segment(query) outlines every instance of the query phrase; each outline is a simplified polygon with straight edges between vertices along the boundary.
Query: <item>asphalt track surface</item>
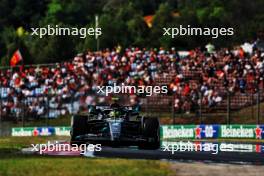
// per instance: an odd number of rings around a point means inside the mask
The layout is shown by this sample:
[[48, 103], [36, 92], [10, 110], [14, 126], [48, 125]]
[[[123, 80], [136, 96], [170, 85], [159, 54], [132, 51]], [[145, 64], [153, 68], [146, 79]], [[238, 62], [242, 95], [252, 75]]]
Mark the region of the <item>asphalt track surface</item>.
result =
[[217, 154], [213, 154], [210, 152], [175, 152], [173, 155], [172, 152], [160, 150], [139, 150], [127, 148], [119, 148], [105, 147], [99, 152], [94, 152], [94, 156], [99, 157], [116, 157], [120, 158], [143, 159], [150, 159], [161, 160], [166, 159], [164, 160], [180, 161], [184, 160], [189, 161], [198, 161], [209, 162], [232, 163], [245, 163], [260, 164], [264, 164], [264, 154], [262, 153], [256, 153], [234, 152], [220, 152]]
[[[264, 165], [264, 153], [250, 152], [220, 152], [216, 154], [212, 154], [212, 152], [198, 151], [200, 152], [186, 152], [178, 151], [173, 153], [170, 151], [164, 151], [163, 149], [153, 150], [140, 150], [135, 147], [108, 147], [104, 146], [101, 151], [93, 151], [85, 152], [84, 154], [80, 154], [80, 152], [66, 151], [44, 151], [41, 155], [56, 156], [71, 156], [94, 157], [103, 157], [116, 158], [139, 159], [164, 160], [173, 161], [199, 161], [207, 163], [213, 162], [222, 163], [252, 164]], [[22, 150], [22, 153], [27, 154], [32, 154], [39, 155], [41, 153], [32, 150], [32, 148], [26, 148]]]

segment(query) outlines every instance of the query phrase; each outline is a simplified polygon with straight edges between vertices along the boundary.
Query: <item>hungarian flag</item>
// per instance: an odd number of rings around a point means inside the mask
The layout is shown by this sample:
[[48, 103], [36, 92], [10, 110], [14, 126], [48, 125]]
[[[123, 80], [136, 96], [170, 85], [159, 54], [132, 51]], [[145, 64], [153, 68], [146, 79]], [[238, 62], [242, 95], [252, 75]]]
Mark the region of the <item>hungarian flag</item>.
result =
[[22, 56], [19, 50], [17, 50], [13, 55], [10, 61], [10, 66], [16, 66], [19, 62], [23, 60]]

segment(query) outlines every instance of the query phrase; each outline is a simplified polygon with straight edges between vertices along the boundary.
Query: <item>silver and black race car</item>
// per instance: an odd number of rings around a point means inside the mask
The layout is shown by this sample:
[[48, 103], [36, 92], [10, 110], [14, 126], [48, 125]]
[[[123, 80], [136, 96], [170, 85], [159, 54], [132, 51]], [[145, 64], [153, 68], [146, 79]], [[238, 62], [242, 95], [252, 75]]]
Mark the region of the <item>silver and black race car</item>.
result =
[[160, 127], [158, 118], [140, 116], [138, 111], [134, 107], [120, 106], [118, 104], [114, 104], [109, 106], [90, 106], [89, 111], [87, 115], [76, 115], [72, 117], [71, 126], [71, 143], [74, 144], [91, 143], [95, 143], [104, 145], [113, 145], [124, 146], [137, 145], [141, 149], [154, 149], [159, 148], [160, 143], [159, 138], [159, 129]]

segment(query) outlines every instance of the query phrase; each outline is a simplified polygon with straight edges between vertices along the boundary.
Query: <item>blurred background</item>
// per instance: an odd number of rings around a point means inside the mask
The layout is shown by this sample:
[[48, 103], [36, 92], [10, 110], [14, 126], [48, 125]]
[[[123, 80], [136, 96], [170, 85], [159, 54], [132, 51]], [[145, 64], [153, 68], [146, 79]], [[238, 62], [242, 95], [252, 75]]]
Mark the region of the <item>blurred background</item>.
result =
[[[264, 1], [260, 0], [200, 0], [87, 0], [0, 0], [0, 57], [1, 61], [0, 78], [0, 134], [9, 131], [10, 126], [18, 126], [69, 125], [69, 116], [87, 110], [89, 104], [107, 103], [111, 98], [96, 94], [96, 87], [124, 83], [128, 85], [167, 85], [169, 92], [165, 95], [154, 95], [150, 97], [143, 95], [114, 95], [121, 96], [120, 104], [140, 105], [143, 114], [160, 116], [162, 124], [175, 123], [181, 124], [220, 123], [263, 123], [264, 107], [263, 79], [264, 71], [263, 51], [264, 21]], [[67, 27], [96, 27], [96, 17], [98, 17], [98, 27], [102, 28], [102, 35], [97, 39], [93, 36], [88, 36], [84, 39], [74, 36], [47, 36], [41, 38], [31, 35], [31, 28], [44, 27], [48, 25], [57, 25]], [[234, 28], [234, 36], [220, 36], [215, 40], [210, 36], [180, 36], [173, 39], [168, 36], [163, 36], [163, 27], [176, 27], [180, 25], [198, 27], [206, 27], [213, 28], [217, 27]], [[16, 62], [11, 65], [10, 61]]]
[[[77, 37], [47, 36], [41, 39], [37, 36], [30, 36], [31, 31], [30, 28], [44, 27], [48, 25], [56, 25], [74, 27], [95, 27], [95, 16], [98, 15], [98, 22], [103, 34], [100, 38], [100, 43], [99, 48], [103, 49], [121, 46], [124, 48], [133, 46], [150, 48], [151, 47], [155, 48], [163, 47], [167, 49], [174, 47], [177, 49], [190, 49], [207, 44], [209, 41], [218, 47], [231, 46], [247, 41], [251, 41], [263, 36], [264, 23], [263, 0], [257, 0], [255, 1], [247, 0], [238, 1], [236, 0], [151, 0], [61, 0], [0, 0], [0, 50], [1, 66], [9, 65], [9, 60], [16, 49], [19, 48], [24, 58], [24, 63], [29, 64], [52, 63], [70, 59], [78, 53], [88, 50], [97, 50], [97, 43], [95, 37], [88, 37], [84, 40]], [[190, 25], [193, 27], [233, 27], [235, 31], [235, 35], [212, 39], [211, 36], [185, 36], [172, 39], [167, 36], [163, 36], [163, 27], [173, 27], [181, 24], [185, 26]]]

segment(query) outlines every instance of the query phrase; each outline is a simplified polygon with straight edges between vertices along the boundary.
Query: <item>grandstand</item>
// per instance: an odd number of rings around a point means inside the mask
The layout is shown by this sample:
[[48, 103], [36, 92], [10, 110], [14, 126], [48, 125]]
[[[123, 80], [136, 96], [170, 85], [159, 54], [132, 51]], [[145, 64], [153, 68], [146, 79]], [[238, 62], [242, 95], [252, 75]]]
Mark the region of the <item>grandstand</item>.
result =
[[259, 119], [264, 115], [260, 110], [260, 103], [264, 100], [263, 87], [264, 63], [263, 54], [255, 48], [252, 52], [246, 52], [241, 48], [233, 48], [233, 50], [223, 49], [216, 51], [210, 52], [198, 48], [191, 51], [183, 57], [173, 49], [169, 50], [165, 50], [161, 48], [158, 50], [151, 49], [127, 48], [123, 53], [113, 50], [108, 50], [97, 52], [88, 52], [77, 56], [71, 61], [49, 65], [33, 65], [22, 68], [15, 68], [1, 69], [0, 72], [1, 119], [13, 118], [18, 119], [22, 117], [43, 118], [43, 117], [54, 118], [62, 115], [75, 114], [82, 110], [87, 109], [87, 104], [93, 104], [105, 102], [108, 98], [97, 94], [95, 87], [105, 85], [113, 85], [113, 83], [138, 86], [141, 85], [167, 85], [170, 92], [166, 95], [154, 95], [150, 97], [139, 95], [123, 95], [131, 97], [125, 103], [141, 104], [143, 111], [147, 113], [156, 112], [165, 117], [189, 117], [200, 119], [212, 116], [216, 117], [219, 116], [224, 120], [227, 115], [228, 121], [233, 112], [237, 112], [248, 107], [252, 107], [257, 104], [257, 118]]

